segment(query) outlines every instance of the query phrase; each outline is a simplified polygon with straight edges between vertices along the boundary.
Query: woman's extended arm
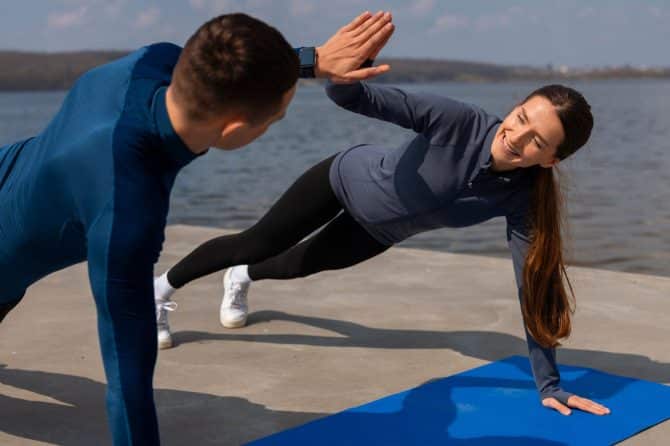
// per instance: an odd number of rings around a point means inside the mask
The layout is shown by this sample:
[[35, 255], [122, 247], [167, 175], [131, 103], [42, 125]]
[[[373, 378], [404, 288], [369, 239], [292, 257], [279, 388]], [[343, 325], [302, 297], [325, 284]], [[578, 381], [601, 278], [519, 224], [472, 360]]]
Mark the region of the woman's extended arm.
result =
[[445, 97], [432, 94], [407, 92], [399, 88], [363, 82], [358, 82], [350, 84], [335, 84], [329, 82], [325, 89], [331, 100], [347, 110], [373, 118], [389, 122], [425, 135], [437, 144], [441, 135], [446, 135], [451, 126], [464, 123], [473, 124], [472, 120], [467, 120], [477, 115], [475, 109], [468, 104]]
[[[560, 375], [556, 363], [555, 348], [544, 348], [539, 345], [528, 331], [524, 324], [529, 353], [529, 357], [535, 381], [542, 399], [549, 397], [554, 397], [566, 405], [571, 394], [562, 390], [560, 386]], [[523, 271], [525, 259], [529, 244], [529, 240], [525, 229], [508, 217], [507, 237], [513, 260], [519, 300], [523, 300]]]
[[[524, 323], [531, 366], [534, 377], [543, 405], [554, 409], [565, 415], [570, 415], [570, 407], [600, 415], [609, 413], [609, 409], [588, 399], [580, 397], [562, 389], [560, 385], [560, 374], [557, 367], [555, 348], [544, 348], [538, 344], [528, 331]], [[528, 229], [525, 216], [507, 216], [507, 237], [513, 260], [515, 276], [517, 284], [519, 300], [523, 299], [523, 270], [527, 252], [530, 242]]]

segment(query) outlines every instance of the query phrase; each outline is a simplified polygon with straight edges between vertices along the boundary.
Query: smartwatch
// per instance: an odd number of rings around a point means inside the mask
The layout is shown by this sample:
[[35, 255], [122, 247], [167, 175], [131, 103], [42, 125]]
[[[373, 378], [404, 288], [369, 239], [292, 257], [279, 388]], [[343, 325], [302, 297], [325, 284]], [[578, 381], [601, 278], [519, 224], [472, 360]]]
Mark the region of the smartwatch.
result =
[[316, 51], [315, 47], [301, 47], [297, 49], [297, 54], [299, 58], [300, 66], [299, 76], [302, 78], [315, 78], [315, 73], [314, 69], [316, 64]]

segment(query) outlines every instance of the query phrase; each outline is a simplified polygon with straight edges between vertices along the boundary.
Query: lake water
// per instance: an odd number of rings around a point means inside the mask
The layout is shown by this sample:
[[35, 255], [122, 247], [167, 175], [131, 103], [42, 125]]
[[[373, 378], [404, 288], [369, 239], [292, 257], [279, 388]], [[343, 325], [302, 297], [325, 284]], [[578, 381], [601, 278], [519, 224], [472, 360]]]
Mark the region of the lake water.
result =
[[[596, 121], [594, 132], [588, 145], [562, 165], [564, 189], [568, 201], [570, 237], [568, 256], [572, 264], [624, 271], [670, 276], [670, 81], [617, 80], [613, 81], [593, 81], [570, 84], [585, 95], [592, 105]], [[300, 88], [286, 118], [272, 127], [266, 135], [242, 150], [227, 152], [213, 150], [184, 169], [178, 178], [173, 191], [169, 222], [241, 229], [252, 225], [305, 169], [329, 155], [358, 143], [372, 143], [395, 146], [411, 136], [410, 132], [392, 125], [358, 116], [338, 108], [327, 99], [322, 89], [314, 85]], [[63, 92], [34, 93], [0, 93], [0, 143], [4, 144], [39, 132], [57, 110], [64, 96]], [[497, 219], [471, 228], [439, 230], [418, 235], [405, 242], [401, 246], [501, 256], [507, 256], [504, 219]], [[540, 83], [513, 83], [475, 84], [452, 83], [401, 86], [409, 90], [433, 92], [476, 104], [501, 116]]]

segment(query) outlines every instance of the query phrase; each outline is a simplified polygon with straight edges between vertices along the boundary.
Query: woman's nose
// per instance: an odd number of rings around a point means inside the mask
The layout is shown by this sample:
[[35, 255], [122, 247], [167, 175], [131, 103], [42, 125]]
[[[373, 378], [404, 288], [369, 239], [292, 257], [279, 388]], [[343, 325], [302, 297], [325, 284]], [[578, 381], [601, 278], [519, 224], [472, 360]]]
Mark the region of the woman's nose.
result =
[[520, 146], [522, 142], [522, 138], [520, 136], [520, 132], [516, 131], [509, 134], [508, 133], [508, 138], [511, 145], [516, 147]]
[[517, 147], [523, 147], [530, 139], [530, 132], [525, 128], [518, 128], [509, 134], [508, 133], [509, 140], [511, 144]]

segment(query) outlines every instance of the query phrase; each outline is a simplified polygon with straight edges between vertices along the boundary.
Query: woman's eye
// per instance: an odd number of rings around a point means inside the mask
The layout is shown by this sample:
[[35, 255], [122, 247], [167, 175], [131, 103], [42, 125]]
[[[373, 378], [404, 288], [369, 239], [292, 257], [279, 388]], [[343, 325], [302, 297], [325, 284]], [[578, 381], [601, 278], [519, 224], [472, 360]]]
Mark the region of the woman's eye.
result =
[[542, 149], [542, 147], [540, 143], [539, 144], [538, 140], [534, 140], [534, 142], [538, 149]]
[[522, 114], [517, 114], [517, 118], [520, 123], [522, 124], [524, 123], [523, 118], [521, 115]]

